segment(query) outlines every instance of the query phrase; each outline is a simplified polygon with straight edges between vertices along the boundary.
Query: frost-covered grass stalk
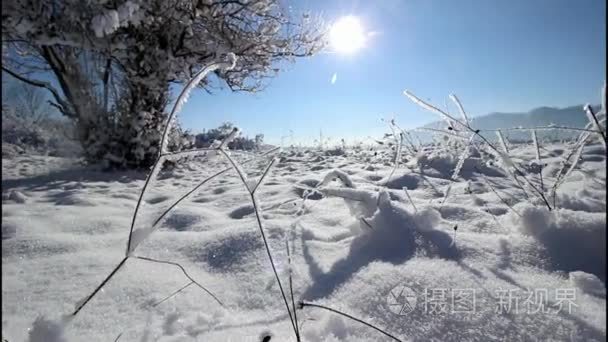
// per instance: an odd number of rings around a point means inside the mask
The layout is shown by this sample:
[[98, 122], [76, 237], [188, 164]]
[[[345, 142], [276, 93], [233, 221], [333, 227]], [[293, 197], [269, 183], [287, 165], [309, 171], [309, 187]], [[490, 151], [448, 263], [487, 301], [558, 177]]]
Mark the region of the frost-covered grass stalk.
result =
[[296, 334], [299, 340], [299, 332], [300, 330], [298, 325], [297, 310], [293, 290], [293, 269], [291, 259], [291, 255], [289, 247], [289, 241], [290, 240], [286, 239], [286, 249], [288, 260], [288, 265], [289, 285], [290, 295], [294, 317], [294, 319]]
[[535, 149], [535, 152], [536, 160], [538, 164], [538, 170], [541, 189], [544, 193], [544, 185], [542, 172], [543, 170], [543, 165], [541, 160], [540, 149], [536, 132], [536, 130], [532, 130], [532, 138]]
[[[447, 113], [428, 103], [422, 100], [406, 89], [403, 94], [418, 105], [427, 110], [435, 113], [439, 115], [443, 118], [449, 120], [453, 123], [457, 123], [459, 127], [469, 131], [481, 139], [489, 149], [490, 153], [494, 154], [502, 161], [503, 167], [519, 185], [518, 175], [522, 177], [526, 186], [533, 190], [534, 194], [543, 201], [543, 203], [547, 206], [548, 210], [553, 210], [544, 193], [533, 184], [517, 166], [508, 154], [498, 149], [480, 133], [480, 131], [472, 128], [468, 123], [464, 123]], [[523, 185], [521, 187], [523, 190]]]
[[505, 138], [503, 135], [501, 130], [497, 130], [496, 133], [500, 143], [505, 153], [509, 153], [509, 151], [507, 143]]
[[578, 164], [584, 147], [587, 141], [591, 135], [590, 133], [583, 133], [579, 138], [579, 139], [573, 146], [563, 162], [557, 174], [556, 179], [553, 186], [551, 190], [551, 195], [554, 208], [556, 205], [557, 191], [559, 187], [572, 172]]
[[[203, 80], [208, 73], [221, 68], [227, 70], [234, 68], [236, 61], [236, 56], [231, 53], [227, 55], [227, 61], [219, 58], [201, 69], [185, 86], [178, 98], [167, 120], [160, 143], [159, 154], [148, 175], [139, 196], [133, 215], [130, 228], [125, 256], [120, 262], [112, 271], [92, 293], [77, 304], [75, 310], [72, 314], [74, 317], [124, 265], [127, 260], [132, 257], [137, 245], [147, 238], [154, 230], [154, 226], [144, 229], [140, 229], [139, 233], [134, 240], [134, 229], [143, 198], [150, 183], [157, 175], [165, 160], [169, 160], [177, 157], [181, 155], [192, 154], [204, 154], [209, 149], [173, 153], [167, 153], [168, 136], [174, 119], [179, 112], [186, 101], [192, 89]], [[151, 259], [143, 257], [136, 257], [142, 260], [171, 264], [180, 268], [187, 277], [194, 283], [211, 295], [217, 300], [206, 288], [194, 281], [179, 264]]]
[[289, 303], [275, 265], [271, 251], [267, 241], [263, 226], [262, 217], [261, 213], [262, 209], [257, 199], [256, 191], [263, 182], [276, 160], [276, 157], [270, 162], [258, 181], [254, 183], [249, 180], [246, 174], [235, 160], [224, 150], [219, 150], [231, 164], [233, 168], [237, 173], [241, 181], [249, 193], [251, 201], [253, 206], [257, 224], [270, 262], [275, 278], [279, 286], [280, 292], [287, 310], [297, 341], [300, 342], [300, 337], [297, 325], [294, 319], [295, 309], [293, 315]]
[[394, 162], [394, 164], [390, 174], [389, 175], [387, 181], [391, 180], [395, 172], [399, 166], [400, 161], [401, 157], [401, 153], [403, 138], [403, 133], [400, 133], [398, 139], [395, 135], [396, 148]]
[[418, 212], [417, 208], [408, 191], [407, 187], [404, 186], [403, 189], [407, 197], [413, 208], [416, 213]]
[[467, 158], [469, 157], [470, 152], [470, 148], [473, 142], [475, 135], [472, 134], [463, 151], [459, 158], [452, 175], [451, 180], [455, 181], [458, 177], [466, 159]]
[[600, 137], [605, 149], [606, 149], [607, 144], [606, 139], [606, 134], [603, 129], [597, 116], [592, 107], [588, 104], [584, 105], [584, 109], [590, 122], [593, 126], [595, 128], [596, 132]]

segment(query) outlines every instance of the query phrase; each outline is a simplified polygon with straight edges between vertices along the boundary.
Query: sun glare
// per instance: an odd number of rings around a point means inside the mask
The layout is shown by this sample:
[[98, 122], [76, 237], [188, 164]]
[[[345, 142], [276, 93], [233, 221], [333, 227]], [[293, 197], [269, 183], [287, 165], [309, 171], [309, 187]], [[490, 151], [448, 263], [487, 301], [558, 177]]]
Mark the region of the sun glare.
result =
[[350, 54], [360, 49], [365, 45], [366, 35], [358, 18], [353, 16], [345, 16], [336, 21], [332, 26], [329, 35], [329, 39], [331, 46], [335, 52]]

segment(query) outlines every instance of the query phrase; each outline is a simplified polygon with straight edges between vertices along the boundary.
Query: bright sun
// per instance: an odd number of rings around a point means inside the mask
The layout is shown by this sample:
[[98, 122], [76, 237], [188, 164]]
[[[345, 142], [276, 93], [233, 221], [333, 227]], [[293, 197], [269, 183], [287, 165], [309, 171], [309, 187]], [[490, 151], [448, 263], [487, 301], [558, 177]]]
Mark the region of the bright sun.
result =
[[349, 54], [358, 50], [365, 45], [366, 35], [358, 18], [353, 16], [345, 16], [336, 21], [332, 26], [329, 35], [329, 40], [331, 45], [336, 52]]

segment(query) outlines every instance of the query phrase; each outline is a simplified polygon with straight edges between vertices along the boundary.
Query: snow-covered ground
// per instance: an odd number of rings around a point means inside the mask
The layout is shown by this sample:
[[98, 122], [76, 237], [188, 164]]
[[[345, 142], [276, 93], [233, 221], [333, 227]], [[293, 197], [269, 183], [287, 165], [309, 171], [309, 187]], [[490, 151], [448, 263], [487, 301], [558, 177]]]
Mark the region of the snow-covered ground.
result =
[[[335, 308], [366, 321], [405, 341], [606, 341], [606, 255], [605, 148], [598, 144], [585, 147], [579, 167], [558, 191], [557, 210], [550, 211], [525, 196], [500, 169], [484, 164], [475, 154], [466, 160], [458, 181], [452, 185], [446, 203], [442, 203], [457, 159], [451, 158], [429, 158], [422, 174], [413, 159], [398, 168], [390, 179], [392, 163], [377, 160], [371, 151], [347, 151], [347, 155], [329, 156], [318, 151], [283, 152], [258, 192], [266, 235], [283, 285], [288, 287], [287, 239], [291, 250], [294, 299]], [[233, 170], [211, 180], [170, 212], [157, 230], [137, 248], [134, 255], [179, 263], [223, 303], [223, 307], [202, 290], [192, 285], [160, 304], [155, 304], [190, 282], [177, 267], [132, 258], [75, 317], [67, 318], [79, 301], [90, 293], [124, 257], [132, 214], [146, 175], [137, 172], [105, 173], [79, 165], [75, 160], [47, 157], [21, 156], [2, 160], [2, 337], [9, 341], [123, 341], [260, 341], [269, 333], [272, 341], [295, 341], [293, 330], [264, 247], [248, 192]], [[212, 160], [191, 162], [161, 174], [146, 196], [137, 227], [148, 227], [168, 206], [206, 177], [231, 165], [218, 156]], [[388, 337], [364, 325], [323, 309], [307, 306], [296, 312], [303, 341], [391, 341]], [[542, 150], [544, 187], [550, 188], [567, 146], [545, 145]], [[511, 152], [522, 165], [536, 157], [532, 146], [518, 145]], [[263, 173], [268, 157], [243, 166], [252, 178]], [[326, 183], [303, 202], [307, 189], [313, 188], [329, 174]], [[332, 180], [335, 176], [345, 178], [347, 185]], [[513, 211], [497, 197], [497, 193], [513, 207]], [[402, 187], [407, 187], [414, 208]]]

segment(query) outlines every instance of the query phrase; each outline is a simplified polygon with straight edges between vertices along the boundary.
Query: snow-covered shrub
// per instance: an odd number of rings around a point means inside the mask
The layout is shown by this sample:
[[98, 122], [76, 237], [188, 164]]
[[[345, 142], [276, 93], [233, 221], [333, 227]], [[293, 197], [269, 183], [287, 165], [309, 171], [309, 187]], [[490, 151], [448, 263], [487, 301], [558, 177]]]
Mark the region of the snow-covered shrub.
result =
[[[218, 127], [195, 135], [194, 140], [195, 138], [194, 146], [198, 148], [210, 147], [215, 141], [222, 141], [227, 137], [228, 137], [235, 127], [233, 123], [229, 122], [225, 122]], [[227, 145], [230, 149], [241, 150], [252, 150], [259, 149], [263, 143], [263, 134], [257, 134], [254, 139], [247, 137], [237, 136]]]
[[333, 147], [335, 148], [328, 149], [324, 151], [324, 154], [327, 156], [342, 156], [346, 155], [346, 151], [344, 147]]

